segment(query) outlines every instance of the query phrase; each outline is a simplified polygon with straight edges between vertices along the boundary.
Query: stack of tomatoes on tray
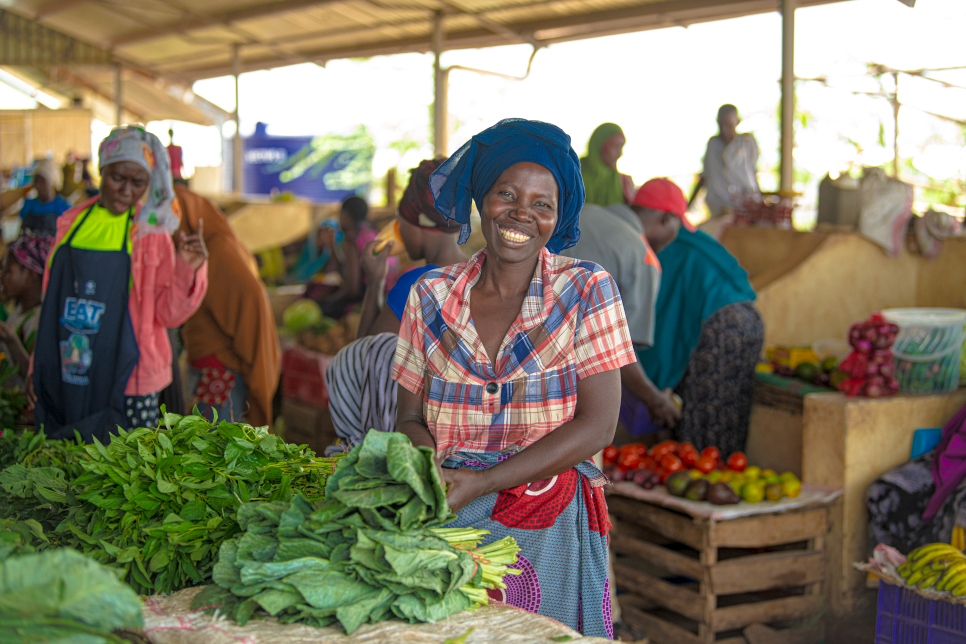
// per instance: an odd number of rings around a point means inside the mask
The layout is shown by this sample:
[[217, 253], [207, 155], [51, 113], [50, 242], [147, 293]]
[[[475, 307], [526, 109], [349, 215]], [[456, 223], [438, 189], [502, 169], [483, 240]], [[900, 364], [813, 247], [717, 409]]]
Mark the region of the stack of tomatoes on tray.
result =
[[626, 444], [620, 447], [610, 446], [604, 450], [604, 473], [613, 481], [632, 481], [648, 490], [663, 483], [670, 475], [678, 471], [697, 470], [704, 474], [720, 469], [726, 469], [736, 472], [742, 472], [747, 468], [748, 462], [746, 456], [741, 452], [734, 452], [723, 462], [719, 449], [712, 447], [708, 447], [699, 452], [694, 445], [688, 442], [680, 443], [668, 440], [656, 444], [649, 449], [641, 443]]

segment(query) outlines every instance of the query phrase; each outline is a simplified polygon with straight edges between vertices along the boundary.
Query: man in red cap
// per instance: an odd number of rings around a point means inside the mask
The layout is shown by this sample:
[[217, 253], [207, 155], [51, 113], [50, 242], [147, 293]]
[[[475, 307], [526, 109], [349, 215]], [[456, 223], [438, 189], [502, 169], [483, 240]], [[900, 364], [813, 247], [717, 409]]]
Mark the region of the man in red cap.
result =
[[[666, 178], [651, 179], [638, 189], [630, 205], [616, 204], [604, 207], [586, 203], [580, 214], [581, 237], [577, 244], [562, 253], [568, 256], [592, 261], [600, 265], [614, 277], [621, 295], [632, 340], [638, 350], [651, 346], [654, 342], [655, 306], [661, 279], [661, 268], [656, 254], [675, 239], [681, 226], [695, 230], [686, 218], [687, 202], [680, 188]], [[627, 399], [622, 405], [622, 422], [631, 433], [645, 433], [655, 425], [671, 429], [680, 417], [680, 411], [674, 402], [670, 391], [660, 392], [648, 378], [638, 362], [621, 368], [621, 379]], [[642, 404], [647, 410], [646, 419], [638, 422], [639, 414], [634, 413]]]

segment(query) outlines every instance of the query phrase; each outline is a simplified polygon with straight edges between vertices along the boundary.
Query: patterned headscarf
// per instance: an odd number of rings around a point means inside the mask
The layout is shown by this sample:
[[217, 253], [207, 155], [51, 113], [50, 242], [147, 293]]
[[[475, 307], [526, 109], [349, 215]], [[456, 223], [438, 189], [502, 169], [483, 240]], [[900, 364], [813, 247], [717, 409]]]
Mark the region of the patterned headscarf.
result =
[[559, 190], [558, 219], [553, 235], [546, 245], [551, 252], [557, 253], [576, 244], [579, 239], [579, 214], [584, 202], [584, 187], [580, 172], [579, 160], [571, 145], [571, 138], [557, 126], [543, 122], [520, 119], [506, 119], [474, 136], [434, 172], [430, 179], [430, 186], [434, 194], [436, 209], [445, 217], [461, 224], [459, 243], [464, 243], [470, 236], [471, 199], [481, 210], [484, 197], [502, 173], [510, 166], [523, 162], [533, 162], [545, 167], [554, 176]]
[[37, 234], [29, 232], [25, 232], [8, 245], [8, 251], [22, 266], [38, 274], [43, 275], [47, 259], [54, 240], [53, 236], [46, 234]]
[[157, 136], [137, 126], [128, 126], [114, 129], [99, 147], [99, 166], [101, 170], [115, 163], [129, 161], [139, 165], [149, 172], [150, 178], [147, 198], [138, 215], [136, 229], [138, 238], [150, 233], [163, 232], [170, 235], [179, 228], [180, 220], [180, 208], [174, 194], [169, 158], [166, 149]]
[[415, 168], [411, 172], [410, 180], [399, 203], [399, 216], [411, 224], [425, 228], [434, 229], [449, 233], [457, 232], [461, 229], [461, 225], [444, 217], [434, 206], [434, 198], [429, 183], [430, 177], [437, 168], [445, 162], [445, 158], [439, 158], [432, 160], [424, 160]]

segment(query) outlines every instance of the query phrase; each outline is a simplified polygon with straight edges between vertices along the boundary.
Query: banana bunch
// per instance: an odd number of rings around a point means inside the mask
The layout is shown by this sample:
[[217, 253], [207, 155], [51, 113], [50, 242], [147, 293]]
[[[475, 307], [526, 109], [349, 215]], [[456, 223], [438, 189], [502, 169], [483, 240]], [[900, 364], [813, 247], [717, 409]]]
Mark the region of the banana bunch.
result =
[[908, 586], [923, 589], [931, 588], [937, 591], [950, 593], [956, 597], [966, 596], [966, 555], [959, 549], [949, 544], [941, 543], [934, 543], [925, 545], [910, 552], [905, 563], [901, 564], [897, 569], [898, 574], [903, 578]]

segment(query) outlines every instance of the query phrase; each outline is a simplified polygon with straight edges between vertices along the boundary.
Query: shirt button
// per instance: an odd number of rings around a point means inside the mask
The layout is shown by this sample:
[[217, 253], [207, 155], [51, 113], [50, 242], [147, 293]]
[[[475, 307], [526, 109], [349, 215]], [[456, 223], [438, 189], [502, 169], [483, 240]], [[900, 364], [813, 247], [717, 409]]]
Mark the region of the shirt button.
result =
[[485, 389], [488, 394], [496, 394], [499, 390], [499, 386], [496, 382], [491, 382], [486, 385]]

